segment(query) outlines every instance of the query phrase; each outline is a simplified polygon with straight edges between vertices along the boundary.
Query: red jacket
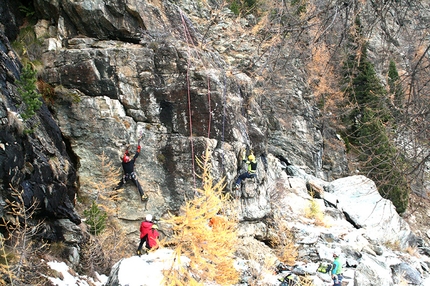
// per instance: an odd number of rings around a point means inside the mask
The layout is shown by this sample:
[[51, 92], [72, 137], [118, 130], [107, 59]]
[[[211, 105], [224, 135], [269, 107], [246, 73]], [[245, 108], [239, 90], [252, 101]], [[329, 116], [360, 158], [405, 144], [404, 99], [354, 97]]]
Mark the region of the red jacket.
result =
[[144, 238], [149, 232], [151, 229], [153, 224], [152, 222], [144, 221], [141, 223], [140, 230], [140, 239]]
[[158, 242], [157, 242], [159, 235], [159, 231], [158, 233], [157, 229], [152, 228], [148, 233], [147, 244], [147, 248], [151, 248], [150, 249], [158, 246]]

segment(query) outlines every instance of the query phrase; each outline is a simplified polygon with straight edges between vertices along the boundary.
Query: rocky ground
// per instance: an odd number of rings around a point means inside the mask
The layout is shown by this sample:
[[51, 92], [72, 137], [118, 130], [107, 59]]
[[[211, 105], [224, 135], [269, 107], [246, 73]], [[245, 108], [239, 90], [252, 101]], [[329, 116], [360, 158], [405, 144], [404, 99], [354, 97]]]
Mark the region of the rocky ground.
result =
[[414, 194], [410, 196], [410, 205], [407, 212], [403, 216], [403, 217], [409, 225], [412, 231], [419, 236], [424, 239], [426, 246], [430, 245], [430, 222], [429, 218], [430, 214], [430, 199], [427, 197], [422, 197]]

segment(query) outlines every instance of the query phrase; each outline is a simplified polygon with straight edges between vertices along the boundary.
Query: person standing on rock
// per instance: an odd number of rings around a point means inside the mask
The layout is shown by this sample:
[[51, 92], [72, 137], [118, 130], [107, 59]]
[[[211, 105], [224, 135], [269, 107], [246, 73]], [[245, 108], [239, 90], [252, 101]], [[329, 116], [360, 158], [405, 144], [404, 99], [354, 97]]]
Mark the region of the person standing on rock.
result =
[[144, 201], [148, 199], [148, 198], [144, 193], [142, 188], [137, 178], [134, 168], [135, 161], [139, 155], [141, 150], [140, 141], [141, 139], [139, 138], [136, 152], [133, 158], [132, 159], [127, 146], [126, 150], [122, 158], [123, 176], [121, 180], [118, 184], [115, 189], [119, 189], [120, 188], [129, 180], [131, 180], [136, 186], [139, 192], [142, 201]]
[[[143, 220], [140, 226], [140, 242], [138, 246], [137, 253], [140, 256], [142, 253], [142, 248], [145, 243], [145, 247], [150, 248], [148, 244], [150, 231], [153, 229], [154, 224], [152, 221], [153, 218], [151, 214], [147, 214], [144, 221]], [[152, 243], [158, 239], [158, 232], [157, 229], [154, 230], [157, 231], [156, 235], [155, 233], [151, 234], [151, 243]]]
[[334, 282], [333, 286], [341, 286], [342, 280], [343, 279], [342, 272], [342, 265], [339, 259], [340, 253], [340, 249], [338, 248], [336, 248], [333, 253], [333, 259], [334, 257], [333, 265], [331, 273], [332, 278]]

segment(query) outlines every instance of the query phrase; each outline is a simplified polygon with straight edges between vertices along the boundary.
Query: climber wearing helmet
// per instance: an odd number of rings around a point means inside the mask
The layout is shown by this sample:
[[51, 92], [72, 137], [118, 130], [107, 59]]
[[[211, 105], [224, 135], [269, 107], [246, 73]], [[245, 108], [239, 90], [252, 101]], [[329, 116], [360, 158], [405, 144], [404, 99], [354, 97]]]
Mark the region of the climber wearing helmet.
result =
[[[140, 226], [140, 242], [137, 250], [137, 254], [140, 256], [142, 253], [142, 248], [145, 244], [145, 247], [149, 248], [148, 246], [148, 242], [150, 231], [151, 231], [154, 224], [152, 221], [153, 218], [151, 214], [147, 214], [144, 221], [143, 220]], [[150, 236], [153, 237], [154, 237], [154, 235]]]
[[242, 181], [243, 180], [247, 178], [252, 178], [256, 177], [256, 174], [257, 164], [255, 156], [253, 154], [249, 154], [247, 162], [246, 160], [242, 160], [248, 164], [247, 172], [241, 174], [237, 179], [235, 185], [235, 189], [239, 189], [240, 185]]
[[136, 158], [139, 156], [141, 149], [140, 143], [140, 139], [139, 138], [136, 152], [133, 158], [131, 156], [127, 147], [122, 159], [122, 165], [124, 174], [121, 180], [118, 184], [115, 189], [119, 189], [120, 188], [129, 180], [131, 180], [136, 186], [138, 190], [141, 197], [141, 200], [144, 201], [147, 199], [147, 196], [145, 195], [141, 186], [134, 171], [134, 166]]

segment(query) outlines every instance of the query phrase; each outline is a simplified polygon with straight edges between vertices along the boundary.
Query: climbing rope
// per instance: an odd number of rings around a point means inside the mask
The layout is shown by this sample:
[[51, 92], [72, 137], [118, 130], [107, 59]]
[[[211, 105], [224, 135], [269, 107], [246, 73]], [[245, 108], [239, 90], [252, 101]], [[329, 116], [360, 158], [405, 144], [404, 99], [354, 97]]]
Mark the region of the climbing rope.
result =
[[187, 99], [189, 118], [189, 126], [190, 142], [192, 161], [194, 188], [196, 188], [196, 179], [195, 164], [194, 160], [195, 156], [194, 153], [193, 134], [192, 130], [193, 128], [192, 123], [191, 100], [190, 87], [189, 70], [191, 62], [190, 60], [191, 58], [190, 43], [190, 41], [193, 46], [194, 44], [190, 34], [187, 25], [186, 25], [184, 16], [181, 10], [178, 8], [180, 14], [184, 32], [185, 39], [188, 47], [187, 52], [188, 53], [187, 60], [187, 70], [186, 74], [187, 92]]
[[[186, 16], [178, 6], [178, 11], [179, 11], [183, 28], [183, 32], [185, 40], [187, 44], [187, 72], [186, 76], [187, 84], [187, 97], [188, 103], [190, 141], [192, 157], [192, 162], [194, 183], [194, 187], [196, 187], [196, 177], [194, 157], [195, 157], [194, 150], [192, 130], [193, 129], [192, 120], [191, 100], [190, 85], [190, 68], [192, 55], [192, 51], [191, 47], [195, 46], [192, 36], [189, 29], [190, 22]], [[222, 122], [221, 145], [221, 152], [224, 148], [225, 133], [226, 117], [226, 109], [227, 103], [226, 94], [227, 78], [225, 70], [223, 76], [223, 101]], [[211, 89], [210, 76], [208, 71], [207, 76], [207, 83], [208, 117], [208, 123], [207, 138], [210, 138], [211, 132], [212, 111], [211, 100]], [[225, 156], [224, 152], [222, 152], [221, 162], [220, 166], [224, 171], [224, 166]], [[247, 145], [251, 144], [249, 138], [247, 130], [244, 136], [247, 141]], [[195, 57], [200, 58], [200, 56], [197, 52]]]
[[[224, 146], [225, 127], [226, 109], [226, 74], [224, 70], [223, 77], [223, 106], [222, 125], [222, 132], [221, 145], [222, 151]], [[222, 170], [220, 171], [224, 170], [224, 157], [225, 155], [223, 151], [222, 153], [221, 166]]]
[[211, 107], [211, 93], [210, 78], [208, 73], [207, 78], [207, 83], [208, 95], [207, 93], [208, 101], [208, 132], [207, 136], [208, 140], [210, 138], [211, 122], [212, 118], [211, 117], [212, 112]]
[[[191, 103], [190, 82], [190, 78], [191, 52], [191, 46], [195, 46], [195, 45], [190, 32], [188, 28], [187, 22], [183, 13], [180, 8], [178, 8], [181, 18], [184, 33], [184, 37], [186, 41], [187, 45], [187, 51], [188, 55], [187, 64], [187, 72], [186, 76], [187, 82], [187, 93], [189, 120], [190, 143], [191, 147], [192, 158], [193, 174], [194, 184], [194, 188], [196, 188], [196, 184], [195, 159], [194, 161], [195, 156], [193, 140], [193, 132]], [[211, 103], [211, 94], [210, 77], [208, 72], [207, 77], [207, 87], [208, 91], [207, 95], [208, 105], [208, 123], [207, 138], [210, 138], [211, 124], [212, 119], [211, 114], [212, 116]], [[199, 58], [198, 52], [197, 57]]]

